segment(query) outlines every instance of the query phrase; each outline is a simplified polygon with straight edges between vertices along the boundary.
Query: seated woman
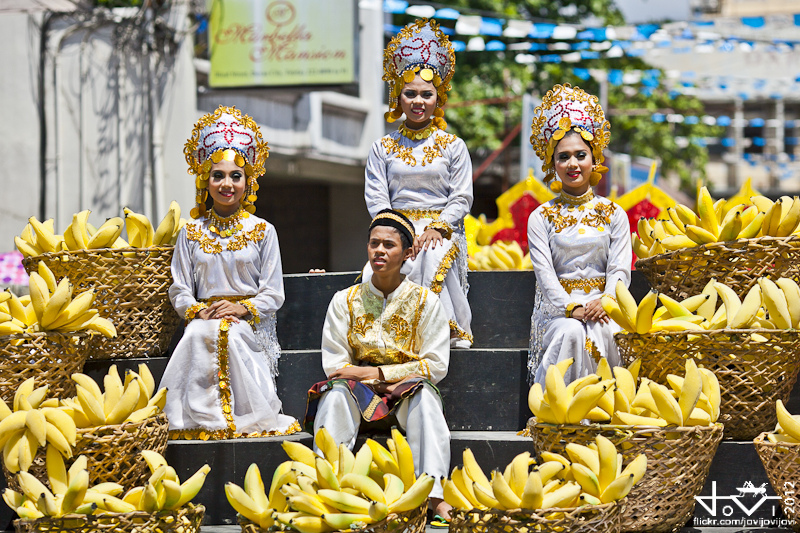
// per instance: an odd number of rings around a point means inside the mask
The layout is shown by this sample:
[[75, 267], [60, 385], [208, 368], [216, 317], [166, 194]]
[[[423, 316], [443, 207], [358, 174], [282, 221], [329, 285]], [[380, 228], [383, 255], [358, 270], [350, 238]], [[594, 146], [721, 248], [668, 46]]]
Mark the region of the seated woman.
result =
[[[417, 475], [424, 472], [436, 477], [447, 476], [450, 463], [450, 436], [436, 384], [447, 375], [450, 353], [448, 320], [438, 297], [430, 290], [417, 285], [401, 274], [402, 263], [411, 256], [415, 229], [408, 219], [398, 212], [387, 209], [377, 214], [371, 224], [367, 249], [373, 273], [371, 280], [335, 293], [329, 306], [323, 328], [322, 362], [328, 381], [318, 383], [310, 390], [306, 426], [313, 420], [314, 433], [324, 426], [338, 444], [344, 443], [352, 450], [362, 419], [371, 423], [393, 414], [406, 433], [415, 461]], [[443, 489], [437, 482], [431, 493], [431, 505], [440, 516], [448, 518], [450, 506], [442, 501]]]
[[[171, 356], [160, 385], [168, 389], [166, 411], [170, 424], [170, 437], [174, 439], [222, 439], [291, 434], [301, 429], [296, 419], [282, 414], [275, 384], [280, 347], [276, 335], [276, 312], [284, 302], [284, 295], [280, 252], [275, 229], [270, 223], [254, 215], [258, 177], [263, 173], [268, 150], [256, 122], [236, 109], [221, 107], [202, 118], [196, 125], [184, 151], [197, 187], [197, 206], [190, 212], [194, 220], [186, 224], [176, 243], [172, 265], [173, 284], [168, 291], [172, 304], [188, 323], [182, 338]], [[210, 210], [205, 204], [209, 195], [213, 204]]]
[[546, 370], [551, 364], [572, 357], [575, 361], [568, 371], [564, 381], [570, 381], [594, 371], [600, 358], [605, 357], [612, 366], [620, 363], [618, 351], [613, 335], [620, 329], [606, 314], [601, 305], [602, 294], [614, 295], [617, 282], [630, 283], [632, 255], [627, 215], [622, 208], [608, 200], [594, 195], [591, 189], [608, 169], [603, 166], [603, 152], [609, 141], [609, 126], [597, 97], [567, 85], [557, 85], [546, 94], [534, 115], [531, 140], [538, 157], [542, 160], [546, 183], [557, 178], [550, 187], [561, 195], [538, 207], [528, 218], [529, 247], [537, 282], [535, 301], [531, 322], [531, 349], [528, 367], [532, 380], [544, 384]]
[[[451, 332], [451, 347], [468, 348], [472, 345], [471, 320], [472, 316], [467, 296], [467, 248], [463, 221], [473, 203], [472, 164], [464, 141], [452, 134], [446, 133], [443, 108], [454, 72], [455, 54], [451, 44], [436, 22], [423, 19], [404, 27], [391, 41], [384, 52], [384, 79], [389, 83], [391, 111], [385, 116], [390, 123], [405, 115], [405, 120], [399, 129], [374, 142], [365, 167], [365, 200], [370, 216], [375, 217], [381, 210], [389, 208], [398, 210], [412, 220], [417, 235], [413, 253], [402, 269], [412, 281], [430, 289], [438, 295], [447, 315]], [[370, 269], [368, 264], [364, 269], [364, 280], [370, 279]]]

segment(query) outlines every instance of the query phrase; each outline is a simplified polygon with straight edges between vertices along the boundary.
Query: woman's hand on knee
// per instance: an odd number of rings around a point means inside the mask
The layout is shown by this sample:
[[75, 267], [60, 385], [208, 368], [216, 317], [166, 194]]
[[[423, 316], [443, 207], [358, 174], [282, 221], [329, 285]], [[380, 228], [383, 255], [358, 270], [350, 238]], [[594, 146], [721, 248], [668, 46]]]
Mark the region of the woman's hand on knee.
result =
[[596, 299], [586, 303], [583, 307], [583, 320], [590, 320], [605, 323], [609, 323], [610, 319], [603, 308], [601, 303], [601, 299]]
[[439, 245], [443, 243], [443, 236], [437, 229], [429, 228], [424, 231], [421, 235], [415, 238], [413, 249], [413, 258], [421, 251], [429, 248], [434, 249]]

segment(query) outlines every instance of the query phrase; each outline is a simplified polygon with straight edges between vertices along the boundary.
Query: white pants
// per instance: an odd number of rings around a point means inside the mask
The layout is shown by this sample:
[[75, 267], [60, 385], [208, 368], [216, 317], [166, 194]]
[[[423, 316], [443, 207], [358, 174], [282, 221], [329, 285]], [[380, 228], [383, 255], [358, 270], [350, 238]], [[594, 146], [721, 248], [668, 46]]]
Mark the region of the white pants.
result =
[[[419, 476], [422, 471], [438, 479], [449, 475], [450, 455], [450, 433], [444, 416], [440, 399], [431, 386], [426, 383], [409, 398], [404, 399], [394, 412], [401, 428], [405, 430], [414, 459], [415, 473]], [[319, 401], [314, 422], [314, 433], [324, 426], [328, 430], [337, 444], [344, 443], [352, 450], [355, 444], [362, 417], [358, 407], [347, 386], [342, 383], [336, 383], [331, 390], [323, 394]], [[443, 489], [437, 480], [429, 497], [443, 498]], [[314, 451], [320, 453], [315, 443]]]

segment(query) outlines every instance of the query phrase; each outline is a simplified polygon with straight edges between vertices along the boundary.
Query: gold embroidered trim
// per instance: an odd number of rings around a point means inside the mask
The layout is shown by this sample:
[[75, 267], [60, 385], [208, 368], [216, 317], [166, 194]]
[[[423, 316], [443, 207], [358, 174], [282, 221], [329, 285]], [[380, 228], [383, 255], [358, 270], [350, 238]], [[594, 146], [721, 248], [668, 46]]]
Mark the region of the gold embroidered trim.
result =
[[557, 201], [564, 204], [575, 205], [575, 206], [584, 204], [590, 201], [595, 197], [591, 188], [589, 188], [585, 194], [578, 196], [574, 196], [567, 193], [562, 190], [561, 194]]
[[251, 321], [255, 324], [260, 323], [260, 316], [257, 309], [250, 298], [239, 301], [239, 303], [247, 308], [251, 316]]
[[359, 335], [364, 336], [369, 328], [370, 328], [374, 321], [374, 317], [371, 313], [367, 313], [364, 315], [356, 317], [353, 321], [352, 326], [353, 331]]
[[401, 213], [408, 218], [413, 221], [417, 221], [424, 218], [430, 218], [434, 220], [438, 220], [441, 214], [442, 210], [413, 209], [409, 210], [405, 209], [398, 209], [397, 211]]
[[572, 293], [576, 289], [581, 289], [588, 293], [594, 288], [598, 288], [601, 292], [604, 291], [606, 278], [604, 277], [595, 277], [597, 278], [581, 279], [559, 279], [562, 286], [568, 293]]
[[450, 249], [444, 256], [431, 283], [430, 289], [437, 295], [441, 292], [443, 282], [454, 261], [458, 255], [460, 251], [457, 245], [453, 243]]
[[457, 337], [461, 339], [467, 340], [470, 344], [474, 344], [474, 339], [473, 335], [467, 333], [461, 328], [458, 325], [454, 320], [450, 320], [449, 325], [452, 332], [455, 332]]
[[219, 334], [217, 344], [218, 368], [219, 393], [223, 414], [227, 424], [228, 438], [232, 438], [236, 433], [236, 428], [233, 416], [231, 401], [230, 381], [228, 363], [228, 331], [230, 327], [230, 322], [226, 319], [220, 319]]
[[227, 429], [210, 430], [201, 428], [196, 428], [180, 430], [173, 430], [169, 432], [169, 440], [200, 440], [204, 441], [213, 440], [225, 440], [235, 438], [255, 438], [290, 435], [302, 431], [298, 421], [294, 421], [285, 431], [276, 430], [259, 432], [243, 433], [236, 433], [231, 435]]
[[582, 218], [581, 223], [587, 226], [596, 228], [601, 231], [604, 230], [603, 226], [610, 224], [612, 214], [613, 214], [616, 208], [613, 204], [599, 203], [593, 207], [593, 212], [586, 215]]
[[545, 218], [555, 226], [556, 233], [560, 232], [564, 229], [573, 225], [577, 224], [577, 219], [571, 215], [563, 215], [561, 212], [560, 207], [557, 203], [550, 206], [546, 206], [542, 207], [542, 213]]
[[443, 151], [450, 143], [454, 142], [457, 138], [454, 134], [443, 134], [434, 138], [434, 147], [423, 147], [423, 151], [425, 155], [422, 162], [422, 166], [426, 166], [428, 163], [432, 163], [437, 157], [443, 156]]
[[388, 219], [393, 220], [399, 223], [411, 233], [412, 238], [416, 237], [414, 227], [394, 213], [388, 212], [384, 213], [380, 213], [373, 218], [372, 223], [373, 225], [376, 220], [383, 219]]
[[413, 156], [411, 147], [405, 147], [399, 144], [397, 141], [390, 137], [385, 137], [380, 141], [386, 150], [389, 157], [395, 154], [405, 163], [410, 166], [416, 166], [416, 158]]
[[602, 357], [602, 355], [596, 347], [594, 343], [587, 336], [585, 344], [585, 348], [588, 354], [592, 356], [596, 363], [599, 363], [599, 361]]
[[[423, 289], [420, 293], [414, 318], [414, 331], [416, 331], [417, 326], [420, 324], [422, 312], [427, 301], [428, 291], [427, 289]], [[411, 340], [411, 350], [414, 354], [418, 353], [416, 334], [414, 336]]]
[[[201, 248], [205, 253], [212, 254], [218, 254], [222, 252], [223, 248], [222, 244], [218, 242], [216, 237], [210, 237], [204, 233], [198, 225], [192, 224], [186, 224], [187, 240], [198, 242]], [[257, 242], [264, 239], [266, 228], [266, 223], [259, 223], [251, 230], [247, 232], [237, 234], [229, 240], [225, 249], [228, 251], [238, 251], [245, 247], [251, 242]]]
[[425, 227], [425, 230], [430, 229], [437, 229], [435, 230], [441, 229], [445, 232], [443, 236], [445, 239], [449, 239], [452, 235], [453, 231], [453, 227], [448, 223], [440, 220], [432, 222]]
[[375, 411], [378, 406], [382, 401], [382, 398], [377, 395], [374, 395], [370, 403], [364, 411], [363, 416], [365, 420], [370, 420]]
[[195, 318], [197, 314], [202, 310], [207, 308], [209, 306], [203, 302], [198, 302], [187, 309], [185, 313], [185, 319], [187, 323]]

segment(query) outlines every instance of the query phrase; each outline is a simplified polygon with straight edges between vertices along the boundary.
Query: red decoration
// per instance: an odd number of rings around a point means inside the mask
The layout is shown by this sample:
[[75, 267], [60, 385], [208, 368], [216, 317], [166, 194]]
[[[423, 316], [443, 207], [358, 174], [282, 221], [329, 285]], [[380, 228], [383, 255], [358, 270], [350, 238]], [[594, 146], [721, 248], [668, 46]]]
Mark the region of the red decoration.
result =
[[656, 206], [647, 199], [644, 199], [627, 211], [628, 220], [632, 232], [637, 232], [638, 222], [640, 218], [652, 218], [658, 216], [661, 211], [661, 209]]

